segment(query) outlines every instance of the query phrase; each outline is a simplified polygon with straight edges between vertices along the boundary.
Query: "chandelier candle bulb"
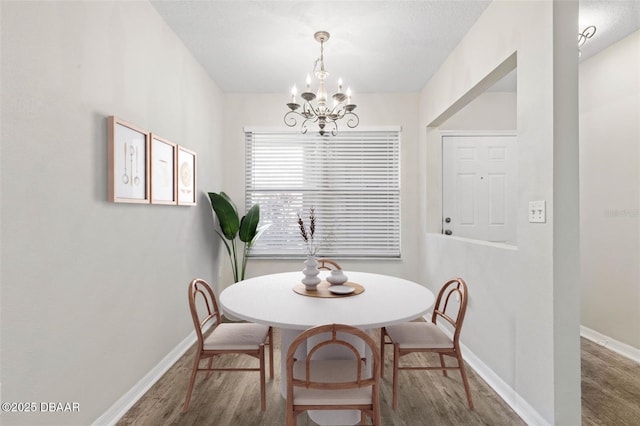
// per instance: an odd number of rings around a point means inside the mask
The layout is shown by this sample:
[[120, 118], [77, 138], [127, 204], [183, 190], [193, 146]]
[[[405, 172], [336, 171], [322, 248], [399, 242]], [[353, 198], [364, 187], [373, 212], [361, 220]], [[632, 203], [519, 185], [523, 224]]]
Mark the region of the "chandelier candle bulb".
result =
[[306, 81], [306, 91], [308, 92], [310, 89], [311, 78], [309, 74], [307, 72]]

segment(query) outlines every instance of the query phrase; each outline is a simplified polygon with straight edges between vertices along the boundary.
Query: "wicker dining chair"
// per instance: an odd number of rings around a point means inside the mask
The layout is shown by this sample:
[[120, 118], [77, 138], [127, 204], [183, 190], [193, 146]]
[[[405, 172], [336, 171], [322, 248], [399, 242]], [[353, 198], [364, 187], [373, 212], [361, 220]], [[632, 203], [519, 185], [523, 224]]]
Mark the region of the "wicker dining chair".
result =
[[[272, 328], [264, 325], [249, 323], [223, 323], [214, 293], [210, 285], [202, 279], [194, 279], [189, 286], [189, 305], [197, 337], [197, 348], [189, 385], [182, 412], [187, 412], [197, 372], [207, 371], [207, 378], [212, 371], [260, 371], [261, 411], [266, 410], [265, 367], [265, 345], [269, 345], [269, 357], [270, 377], [273, 378], [273, 335]], [[259, 368], [244, 368], [236, 367], [212, 368], [213, 358], [217, 356], [227, 354], [243, 354], [258, 358], [260, 363]], [[208, 358], [207, 368], [200, 368], [200, 361]]]
[[[297, 424], [297, 416], [307, 410], [361, 410], [361, 423], [365, 425], [365, 415], [371, 416], [374, 425], [380, 425], [379, 387], [380, 373], [380, 357], [374, 340], [365, 332], [355, 327], [341, 324], [331, 324], [313, 327], [298, 335], [289, 347], [286, 356], [287, 393], [286, 398], [286, 426], [293, 426]], [[347, 352], [353, 355], [352, 359], [326, 360], [314, 359], [314, 355], [319, 349], [330, 345], [337, 345], [347, 348]], [[364, 341], [365, 353], [370, 350], [372, 362], [368, 366], [364, 357], [349, 341], [345, 340], [345, 336], [354, 336]], [[303, 359], [296, 359], [295, 355], [299, 345], [305, 343], [309, 346]], [[314, 336], [318, 336], [312, 345], [308, 339]]]
[[333, 270], [335, 269], [340, 270], [342, 269], [340, 265], [336, 262], [332, 260], [322, 258], [324, 259], [318, 259], [317, 261], [319, 265], [318, 268], [320, 270]]
[[[381, 358], [383, 362], [380, 375], [384, 376], [384, 352], [385, 344], [392, 344], [394, 349], [393, 356], [393, 410], [397, 409], [398, 403], [398, 376], [399, 370], [442, 370], [445, 377], [448, 370], [456, 369], [460, 371], [469, 407], [473, 411], [473, 403], [459, 343], [459, 338], [466, 311], [468, 297], [467, 286], [464, 280], [459, 277], [448, 281], [440, 289], [432, 315], [431, 322], [408, 322], [381, 328]], [[440, 366], [399, 366], [400, 357], [415, 352], [425, 352], [438, 353], [440, 360]], [[449, 324], [453, 329], [453, 337], [451, 338], [437, 325], [439, 320]], [[446, 366], [444, 355], [455, 358], [458, 363], [454, 366]]]

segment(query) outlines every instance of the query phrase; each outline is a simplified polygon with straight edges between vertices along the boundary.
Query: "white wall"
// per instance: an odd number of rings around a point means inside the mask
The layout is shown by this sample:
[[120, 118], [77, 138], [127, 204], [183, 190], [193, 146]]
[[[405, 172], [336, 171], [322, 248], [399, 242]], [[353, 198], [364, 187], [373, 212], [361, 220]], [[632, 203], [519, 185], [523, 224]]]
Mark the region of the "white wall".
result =
[[[421, 153], [425, 166], [422, 173], [426, 198], [422, 206], [426, 221], [422, 226], [425, 244], [421, 255], [427, 262], [422, 274], [433, 289], [452, 276], [461, 276], [467, 279], [470, 289], [470, 307], [462, 340], [477, 357], [496, 373], [513, 394], [505, 396], [519, 413], [534, 423], [580, 424], [579, 317], [578, 200], [577, 103], [577, 59], [574, 34], [577, 12], [577, 2], [525, 1], [494, 1], [426, 86], [421, 95]], [[517, 52], [517, 110], [519, 189], [517, 249], [445, 237], [438, 234], [441, 220], [441, 155], [438, 127], [464, 101], [480, 90], [493, 70], [510, 63], [513, 52]], [[528, 200], [547, 200], [547, 224], [529, 224], [527, 220]]]
[[582, 325], [640, 350], [640, 115], [640, 32], [636, 32], [580, 64], [580, 166], [582, 286]]
[[[473, 319], [475, 327], [494, 332], [474, 335], [467, 333], [465, 326], [464, 342], [475, 349], [474, 355], [488, 362], [494, 372], [506, 382], [513, 383], [515, 379], [515, 370], [509, 360], [509, 353], [516, 343], [515, 329], [512, 324], [516, 317], [515, 306], [511, 301], [517, 296], [517, 288], [511, 284], [510, 278], [516, 274], [517, 248], [477, 241], [473, 242], [463, 238], [447, 237], [437, 234], [427, 235], [430, 253], [427, 257], [426, 269], [432, 277], [431, 283], [442, 283], [460, 269], [460, 264], [467, 265], [464, 276], [478, 277], [495, 274], [495, 266], [501, 264], [498, 279], [487, 282], [485, 286], [474, 286], [469, 303], [470, 312], [480, 311], [480, 305], [490, 311], [502, 312], [502, 315], [475, 315]], [[484, 92], [438, 127], [439, 130], [468, 132], [473, 131], [501, 131], [517, 129], [517, 94], [513, 92]], [[457, 252], [457, 256], [450, 256], [451, 251]]]
[[[360, 128], [374, 128], [378, 126], [398, 125], [402, 127], [401, 140], [401, 218], [403, 225], [401, 239], [402, 260], [360, 260], [350, 259], [339, 262], [345, 270], [364, 270], [389, 274], [409, 279], [417, 279], [418, 249], [419, 237], [411, 224], [419, 223], [419, 201], [416, 184], [419, 164], [417, 156], [417, 122], [418, 94], [355, 94], [353, 99], [358, 105], [356, 110], [360, 118]], [[223, 173], [225, 177], [223, 190], [228, 193], [244, 214], [244, 139], [243, 126], [254, 126], [287, 128], [282, 121], [286, 112], [287, 92], [279, 94], [225, 94], [225, 126], [223, 154], [225, 159]], [[247, 268], [247, 277], [287, 270], [294, 271], [303, 269], [303, 253], [299, 260], [250, 259]], [[220, 260], [222, 267], [220, 281], [221, 287], [225, 287], [232, 282], [232, 275], [228, 264], [227, 253], [221, 251]]]
[[439, 126], [439, 130], [489, 130], [493, 131], [516, 130], [517, 126], [517, 110], [516, 106], [517, 96], [516, 92], [485, 92], [472, 101], [450, 118]]
[[112, 114], [198, 152], [198, 177], [200, 188], [221, 185], [220, 159], [222, 104], [218, 89], [148, 2], [46, 2], [1, 1], [2, 53], [1, 263], [2, 305], [2, 401], [79, 402], [80, 413], [2, 414], [2, 424], [91, 424], [193, 330], [187, 304], [187, 284], [193, 277], [214, 278], [218, 268], [215, 259], [217, 248], [207, 201], [200, 197], [198, 207], [116, 204], [107, 202], [107, 117]]

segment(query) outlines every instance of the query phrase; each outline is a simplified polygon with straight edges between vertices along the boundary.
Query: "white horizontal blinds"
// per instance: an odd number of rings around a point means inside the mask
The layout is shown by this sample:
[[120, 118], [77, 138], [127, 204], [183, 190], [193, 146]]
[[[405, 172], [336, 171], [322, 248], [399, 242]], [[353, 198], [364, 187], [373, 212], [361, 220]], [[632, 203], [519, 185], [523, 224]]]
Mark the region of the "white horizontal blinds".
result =
[[246, 131], [246, 196], [247, 208], [256, 203], [261, 206], [261, 224], [270, 223], [270, 227], [260, 238], [251, 251], [251, 256], [302, 256], [305, 252], [297, 221], [297, 213], [301, 212], [307, 227], [309, 223], [309, 208], [313, 206], [316, 212], [316, 240], [320, 248], [319, 255], [338, 257], [400, 257], [400, 228], [399, 131], [395, 130], [339, 132], [337, 136], [326, 137], [310, 134]]

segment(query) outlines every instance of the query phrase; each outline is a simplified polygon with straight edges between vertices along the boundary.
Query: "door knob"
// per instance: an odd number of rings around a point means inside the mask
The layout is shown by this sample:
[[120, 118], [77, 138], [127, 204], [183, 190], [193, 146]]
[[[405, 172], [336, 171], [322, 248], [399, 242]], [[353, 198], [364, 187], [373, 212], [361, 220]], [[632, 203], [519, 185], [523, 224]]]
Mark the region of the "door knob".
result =
[[450, 223], [451, 222], [451, 218], [450, 217], [446, 217], [445, 220], [446, 223]]
[[452, 231], [449, 229], [447, 229], [444, 231], [445, 235], [452, 235]]

